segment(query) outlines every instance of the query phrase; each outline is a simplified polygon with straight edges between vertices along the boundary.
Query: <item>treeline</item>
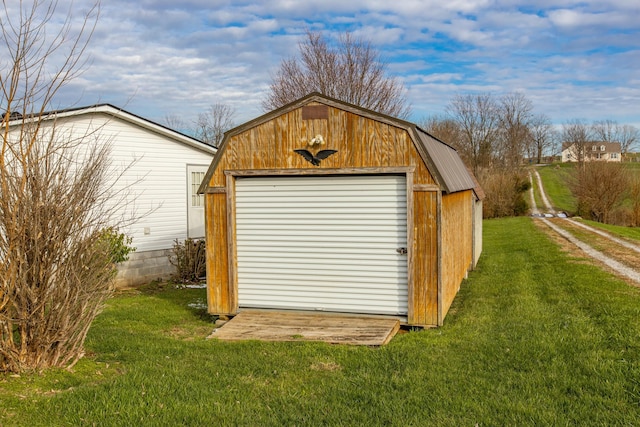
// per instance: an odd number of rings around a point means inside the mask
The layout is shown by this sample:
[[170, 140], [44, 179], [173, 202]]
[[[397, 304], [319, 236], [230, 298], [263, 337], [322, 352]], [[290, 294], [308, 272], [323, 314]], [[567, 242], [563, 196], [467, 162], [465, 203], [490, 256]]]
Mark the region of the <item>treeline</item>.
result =
[[[591, 141], [617, 142], [621, 144], [623, 154], [633, 149], [638, 140], [638, 129], [629, 125], [621, 125], [612, 120], [596, 121], [590, 124], [576, 119], [564, 123], [561, 129], [556, 128], [547, 115], [535, 112], [533, 104], [524, 94], [516, 92], [497, 97], [489, 93], [460, 95], [455, 96], [447, 106], [443, 115], [429, 117], [420, 124], [426, 131], [455, 148], [467, 166], [472, 170], [486, 193], [483, 213], [485, 218], [520, 215], [526, 214], [529, 208], [525, 195], [530, 186], [526, 165], [555, 159], [560, 153], [564, 144], [574, 144], [584, 146]], [[586, 169], [592, 169], [581, 162], [581, 169], [574, 174], [574, 181], [571, 187], [579, 203], [581, 214], [602, 221], [609, 218], [609, 214], [603, 214], [600, 207], [593, 209], [595, 199], [605, 197], [591, 194], [587, 197], [588, 189]], [[620, 182], [614, 188], [623, 188], [623, 194], [631, 184], [625, 180], [625, 173], [618, 173]], [[609, 167], [614, 170], [620, 164]]]

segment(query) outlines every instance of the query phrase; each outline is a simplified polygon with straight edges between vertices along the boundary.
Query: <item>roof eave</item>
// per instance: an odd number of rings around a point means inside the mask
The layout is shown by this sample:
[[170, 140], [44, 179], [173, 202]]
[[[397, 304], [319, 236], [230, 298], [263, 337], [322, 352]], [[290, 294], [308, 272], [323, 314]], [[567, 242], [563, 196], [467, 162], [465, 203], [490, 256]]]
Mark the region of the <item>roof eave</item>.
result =
[[217, 148], [177, 131], [134, 114], [110, 104], [96, 104], [91, 106], [52, 111], [28, 117], [24, 117], [8, 122], [9, 127], [18, 126], [22, 123], [39, 120], [52, 120], [88, 114], [104, 114], [115, 117], [171, 139], [176, 140], [195, 149], [211, 154], [216, 154]]

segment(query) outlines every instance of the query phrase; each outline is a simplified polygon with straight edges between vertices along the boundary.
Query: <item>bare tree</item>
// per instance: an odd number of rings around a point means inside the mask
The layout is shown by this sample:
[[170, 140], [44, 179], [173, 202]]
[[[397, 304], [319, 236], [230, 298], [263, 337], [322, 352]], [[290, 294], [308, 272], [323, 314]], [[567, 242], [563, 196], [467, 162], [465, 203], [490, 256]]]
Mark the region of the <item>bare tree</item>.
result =
[[455, 148], [458, 149], [461, 137], [460, 133], [460, 129], [457, 123], [452, 119], [445, 116], [432, 116], [422, 120], [420, 124], [421, 127], [430, 134], [442, 141]]
[[217, 147], [222, 141], [225, 132], [234, 126], [235, 109], [226, 104], [216, 103], [209, 107], [204, 113], [200, 113], [195, 123], [196, 127], [195, 132], [196, 138], [210, 145]]
[[480, 169], [491, 166], [495, 146], [498, 136], [498, 128], [500, 117], [498, 104], [490, 94], [479, 94], [477, 95], [456, 95], [446, 108], [447, 113], [457, 124], [460, 131], [460, 137], [458, 149], [464, 161], [473, 171], [477, 176]]
[[179, 116], [175, 114], [168, 114], [163, 117], [162, 124], [174, 130], [183, 131], [188, 128], [187, 123]]
[[631, 125], [621, 125], [618, 129], [617, 139], [621, 146], [621, 150], [622, 154], [632, 152], [637, 146], [637, 145], [640, 140], [640, 134], [639, 130], [635, 127]]
[[536, 157], [538, 164], [542, 163], [542, 158], [545, 152], [548, 152], [554, 145], [556, 137], [554, 129], [548, 116], [541, 114], [533, 116], [530, 124], [531, 144]]
[[604, 142], [617, 142], [617, 131], [618, 123], [613, 120], [608, 119], [604, 120], [594, 121], [591, 127], [592, 132], [594, 137]]
[[507, 94], [501, 97], [499, 101], [499, 143], [496, 148], [496, 157], [503, 167], [512, 169], [518, 168], [522, 165], [524, 155], [531, 139], [530, 128], [532, 117], [533, 104], [524, 94], [517, 92]]
[[563, 124], [562, 129], [562, 141], [563, 149], [568, 149], [571, 156], [581, 165], [583, 165], [585, 161], [587, 152], [587, 145], [592, 139], [590, 128], [586, 123], [578, 119], [573, 119]]
[[410, 112], [406, 97], [404, 85], [397, 79], [387, 75], [387, 64], [382, 60], [378, 51], [367, 41], [355, 37], [347, 31], [341, 35], [336, 46], [332, 47], [320, 32], [307, 31], [306, 36], [299, 44], [299, 56], [286, 59], [281, 62], [280, 67], [272, 79], [269, 92], [263, 103], [263, 108], [267, 111], [278, 108], [312, 92], [316, 91], [328, 96], [372, 110], [400, 118], [407, 118]]
[[117, 209], [118, 192], [110, 185], [109, 148], [95, 131], [81, 134], [59, 130], [55, 116], [45, 112], [60, 89], [77, 75], [83, 65], [82, 59], [97, 19], [98, 5], [81, 18], [80, 32], [72, 33], [73, 20], [70, 9], [60, 30], [54, 34], [46, 33], [57, 16], [56, 4], [35, 0], [10, 11], [5, 2], [0, 27], [2, 32], [0, 68], [0, 104], [5, 111], [1, 122], [2, 148], [0, 166], [0, 371], [38, 370], [51, 366], [70, 366], [83, 356], [83, 344], [90, 325], [111, 292], [115, 269], [114, 247], [122, 235], [114, 231], [112, 219]]
[[607, 119], [608, 120], [595, 121], [592, 125], [592, 131], [596, 138], [605, 142], [617, 142], [621, 144], [621, 152], [624, 153], [631, 151], [640, 138], [640, 133], [636, 127], [629, 125], [619, 125], [616, 121]]

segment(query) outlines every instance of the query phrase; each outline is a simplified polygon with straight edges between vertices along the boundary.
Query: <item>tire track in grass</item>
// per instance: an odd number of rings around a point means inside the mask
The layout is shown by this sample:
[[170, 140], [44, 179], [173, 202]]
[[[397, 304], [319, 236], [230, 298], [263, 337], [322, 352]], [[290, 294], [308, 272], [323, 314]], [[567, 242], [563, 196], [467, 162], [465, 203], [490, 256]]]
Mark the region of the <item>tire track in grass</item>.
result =
[[576, 238], [569, 232], [554, 224], [546, 218], [539, 218], [540, 220], [557, 233], [579, 248], [589, 256], [601, 262], [620, 274], [630, 279], [640, 286], [640, 272], [637, 271], [598, 251], [589, 245]]
[[[585, 224], [567, 217], [566, 219], [575, 225], [606, 238], [618, 244], [634, 251], [640, 253], [640, 246], [625, 240], [612, 235], [611, 234], [597, 228], [589, 226]], [[555, 214], [556, 212], [549, 201], [544, 190], [540, 176], [536, 169], [534, 171], [538, 185], [540, 196], [548, 211]], [[535, 204], [535, 199], [532, 198], [533, 204]]]
[[[545, 206], [545, 209], [549, 212], [553, 214], [557, 214], [555, 210], [552, 206], [547, 197], [543, 187], [541, 178], [537, 170], [534, 170], [534, 174], [535, 174], [538, 185], [539, 194], [542, 201]], [[532, 191], [533, 189], [533, 184], [532, 182], [531, 189]], [[535, 204], [535, 200], [534, 198], [534, 202]], [[531, 174], [530, 177], [531, 179]]]
[[[533, 178], [530, 172], [529, 177], [532, 185], [530, 191], [532, 213], [541, 221], [551, 229], [570, 242], [579, 248], [586, 254], [592, 258], [604, 264], [615, 271], [619, 274], [633, 281], [636, 285], [640, 286], [640, 272], [623, 264], [599, 251], [582, 241], [578, 239], [568, 231], [554, 224], [546, 218], [538, 216], [540, 211], [536, 205], [533, 193]], [[569, 218], [564, 219], [585, 229], [608, 239], [626, 248], [640, 253], [640, 247], [631, 243], [615, 237], [607, 233]], [[545, 193], [540, 176], [534, 169], [541, 199], [545, 205], [546, 209], [555, 215], [556, 211], [552, 207]]]
[[640, 246], [637, 245], [623, 239], [618, 238], [608, 233], [597, 228], [592, 227], [585, 224], [579, 221], [568, 218], [569, 221], [573, 224], [596, 234], [606, 238], [626, 248], [634, 251], [640, 254]]
[[541, 214], [540, 210], [539, 210], [535, 201], [534, 189], [532, 175], [530, 171], [529, 172], [529, 178], [531, 186], [530, 187], [529, 192], [530, 200], [531, 212], [533, 216], [537, 216]]

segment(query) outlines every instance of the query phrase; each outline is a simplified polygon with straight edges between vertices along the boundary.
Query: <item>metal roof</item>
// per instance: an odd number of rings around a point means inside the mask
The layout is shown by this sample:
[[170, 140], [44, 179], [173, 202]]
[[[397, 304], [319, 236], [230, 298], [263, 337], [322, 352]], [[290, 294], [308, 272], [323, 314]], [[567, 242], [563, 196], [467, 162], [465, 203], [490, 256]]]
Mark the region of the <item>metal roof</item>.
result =
[[434, 172], [438, 174], [440, 179], [440, 183], [444, 188], [447, 193], [452, 193], [476, 188], [476, 183], [455, 149], [433, 137], [421, 129], [417, 127], [417, 134], [419, 138], [419, 142], [423, 145], [436, 170]]

